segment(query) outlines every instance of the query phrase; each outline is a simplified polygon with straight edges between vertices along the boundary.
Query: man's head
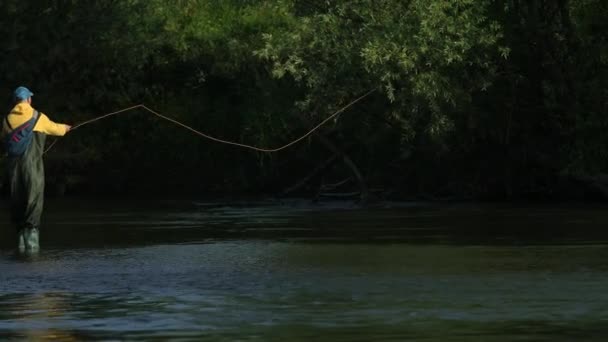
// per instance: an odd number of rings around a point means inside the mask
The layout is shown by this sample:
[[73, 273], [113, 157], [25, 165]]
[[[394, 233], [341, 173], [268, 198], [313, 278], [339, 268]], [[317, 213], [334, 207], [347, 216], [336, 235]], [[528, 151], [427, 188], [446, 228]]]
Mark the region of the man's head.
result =
[[14, 91], [14, 95], [16, 102], [26, 102], [31, 103], [31, 96], [35, 95], [27, 88], [22, 86], [21, 86]]

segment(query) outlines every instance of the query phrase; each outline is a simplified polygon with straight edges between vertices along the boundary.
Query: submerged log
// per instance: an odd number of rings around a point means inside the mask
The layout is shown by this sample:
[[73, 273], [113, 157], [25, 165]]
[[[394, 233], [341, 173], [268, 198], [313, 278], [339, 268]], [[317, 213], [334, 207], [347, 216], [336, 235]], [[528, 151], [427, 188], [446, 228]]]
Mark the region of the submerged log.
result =
[[330, 191], [336, 189], [352, 180], [352, 177], [347, 177], [347, 178], [341, 181], [335, 183], [329, 184], [322, 184], [320, 188], [321, 191]]

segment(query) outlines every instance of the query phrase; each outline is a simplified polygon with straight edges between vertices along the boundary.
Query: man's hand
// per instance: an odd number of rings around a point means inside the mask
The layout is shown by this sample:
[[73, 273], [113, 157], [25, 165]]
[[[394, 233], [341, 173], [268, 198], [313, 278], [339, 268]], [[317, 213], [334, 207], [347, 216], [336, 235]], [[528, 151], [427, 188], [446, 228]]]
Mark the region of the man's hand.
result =
[[65, 124], [66, 128], [66, 133], [70, 131], [72, 128], [72, 126], [70, 125]]

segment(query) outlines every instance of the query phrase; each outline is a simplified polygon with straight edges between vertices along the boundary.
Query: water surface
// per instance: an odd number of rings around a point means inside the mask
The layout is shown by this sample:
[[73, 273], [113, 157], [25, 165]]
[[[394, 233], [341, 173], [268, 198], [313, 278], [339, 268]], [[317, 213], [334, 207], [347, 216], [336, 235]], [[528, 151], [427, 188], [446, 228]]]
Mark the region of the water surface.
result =
[[305, 201], [272, 202], [114, 201], [50, 201], [45, 212], [41, 254], [33, 259], [21, 259], [13, 255], [8, 219], [3, 213], [2, 252], [0, 256], [0, 339], [197, 340], [231, 340], [422, 341], [605, 340], [608, 336], [608, 240], [606, 207], [598, 206], [521, 206], [390, 204], [364, 209], [348, 203], [313, 204]]

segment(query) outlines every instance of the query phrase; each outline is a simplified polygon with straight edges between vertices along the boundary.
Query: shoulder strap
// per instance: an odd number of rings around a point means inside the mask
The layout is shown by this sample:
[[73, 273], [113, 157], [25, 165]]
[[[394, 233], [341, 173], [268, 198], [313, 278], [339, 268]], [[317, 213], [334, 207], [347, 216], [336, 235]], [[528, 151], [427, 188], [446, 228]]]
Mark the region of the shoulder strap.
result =
[[8, 119], [8, 115], [6, 115], [5, 118], [5, 122], [10, 130], [13, 130], [14, 129], [10, 123]]

